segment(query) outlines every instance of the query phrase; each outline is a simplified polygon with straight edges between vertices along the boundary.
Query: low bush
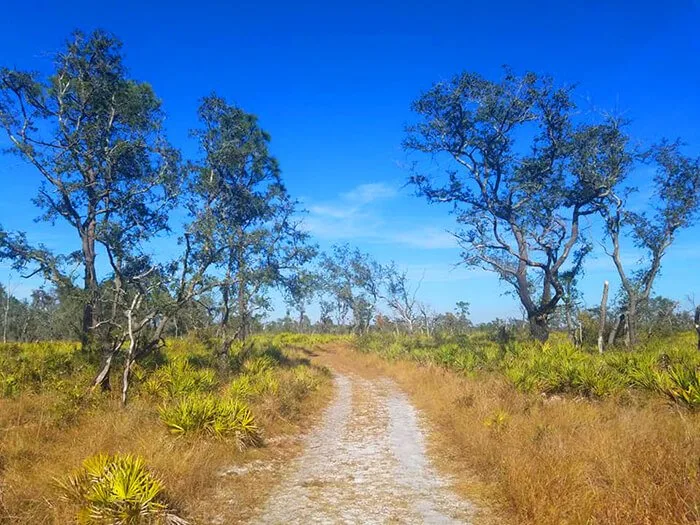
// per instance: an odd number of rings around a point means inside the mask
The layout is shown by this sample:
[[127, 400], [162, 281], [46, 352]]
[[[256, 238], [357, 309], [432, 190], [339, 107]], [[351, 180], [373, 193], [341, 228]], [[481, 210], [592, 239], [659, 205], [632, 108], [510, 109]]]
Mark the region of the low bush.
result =
[[191, 395], [183, 398], [173, 404], [164, 406], [159, 409], [160, 418], [172, 433], [177, 435], [196, 434], [222, 439], [234, 439], [239, 448], [243, 449], [252, 446], [260, 446], [262, 442], [261, 433], [248, 406], [239, 400], [227, 400], [216, 398], [212, 396]]
[[675, 401], [693, 409], [700, 409], [700, 370], [681, 366], [675, 366], [669, 370], [667, 380], [660, 380], [658, 386], [660, 391]]
[[357, 339], [359, 351], [375, 353], [389, 360], [403, 359], [440, 366], [465, 374], [488, 371], [494, 371], [502, 374], [521, 391], [548, 394], [566, 394], [594, 398], [618, 395], [630, 388], [649, 393], [662, 394], [677, 403], [695, 409], [700, 408], [700, 357], [690, 334], [679, 334], [664, 341], [652, 339], [636, 351], [612, 350], [601, 355], [591, 349], [576, 348], [561, 334], [554, 334], [546, 344], [524, 340], [519, 341], [497, 342], [489, 339], [479, 332], [468, 335], [428, 338], [424, 336], [413, 336], [386, 334], [373, 334]]
[[211, 369], [206, 368], [202, 369], [196, 368], [184, 359], [178, 358], [164, 366], [158, 368], [147, 377], [143, 384], [143, 389], [146, 393], [163, 398], [173, 398], [185, 395], [209, 392], [216, 386], [215, 372]]
[[164, 493], [162, 482], [146, 468], [144, 460], [138, 456], [117, 454], [113, 455], [100, 454], [84, 460], [82, 467], [78, 469], [64, 479], [56, 480], [61, 490], [63, 498], [76, 504], [80, 509], [77, 514], [79, 523], [92, 524], [108, 524], [121, 525], [186, 523], [171, 511]]
[[0, 343], [0, 395], [4, 397], [12, 396], [26, 390], [38, 392], [63, 380], [88, 364], [84, 355], [80, 353], [76, 344], [68, 342], [41, 342], [39, 343]]
[[276, 374], [271, 370], [266, 370], [256, 373], [244, 373], [236, 377], [231, 383], [227, 392], [230, 398], [246, 400], [256, 399], [269, 394], [276, 394], [279, 389], [279, 381]]

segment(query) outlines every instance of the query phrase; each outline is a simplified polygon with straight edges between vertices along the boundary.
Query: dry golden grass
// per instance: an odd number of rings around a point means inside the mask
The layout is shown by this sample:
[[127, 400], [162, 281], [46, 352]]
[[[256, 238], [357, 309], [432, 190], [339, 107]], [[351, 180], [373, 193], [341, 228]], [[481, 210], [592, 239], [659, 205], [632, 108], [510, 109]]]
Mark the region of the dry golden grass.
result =
[[295, 399], [285, 399], [285, 392], [251, 405], [269, 445], [240, 453], [232, 442], [191, 438], [177, 438], [169, 434], [158, 418], [156, 405], [145, 399], [137, 398], [124, 410], [115, 397], [104, 397], [82, 412], [77, 421], [65, 425], [56, 420], [56, 401], [48, 395], [23, 394], [13, 399], [0, 399], [0, 523], [36, 525], [73, 523], [75, 519], [75, 508], [61, 501], [52, 478], [63, 477], [87, 457], [100, 452], [125, 452], [138, 454], [144, 457], [148, 465], [163, 481], [174, 508], [196, 523], [217, 518], [223, 523], [234, 523], [249, 517], [274, 485], [277, 476], [273, 469], [232, 476], [221, 475], [221, 471], [256, 459], [277, 464], [283, 463], [299, 452], [298, 441], [283, 437], [297, 434], [309, 426], [329, 398], [330, 384], [326, 384], [303, 400], [295, 393], [288, 394]]
[[501, 377], [488, 375], [466, 378], [435, 366], [421, 366], [411, 362], [388, 362], [378, 357], [354, 352], [345, 345], [330, 345], [325, 361], [336, 361], [371, 373], [391, 375], [406, 391], [431, 422], [431, 451], [438, 464], [460, 480], [459, 488], [466, 496], [494, 509], [489, 521], [523, 524], [687, 524], [700, 522], [700, 416], [671, 406], [658, 399], [627, 397], [594, 402], [569, 398], [548, 398], [518, 392]]

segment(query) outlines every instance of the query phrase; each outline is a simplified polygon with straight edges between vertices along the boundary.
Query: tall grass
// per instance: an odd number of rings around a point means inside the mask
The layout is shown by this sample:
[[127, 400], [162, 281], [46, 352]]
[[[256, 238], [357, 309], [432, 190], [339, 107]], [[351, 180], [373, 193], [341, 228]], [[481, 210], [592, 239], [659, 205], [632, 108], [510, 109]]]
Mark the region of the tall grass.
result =
[[483, 507], [497, 509], [493, 522], [523, 525], [596, 524], [607, 525], [700, 523], [700, 411], [696, 411], [697, 360], [691, 336], [685, 334], [654, 342], [635, 352], [614, 351], [602, 356], [573, 348], [557, 337], [547, 346], [517, 341], [503, 346], [484, 340], [478, 334], [471, 338], [444, 340], [370, 337], [359, 342], [363, 353], [339, 352], [351, 365], [394, 377], [428, 418], [434, 431], [429, 435], [435, 460], [452, 475], [468, 499], [484, 495]]

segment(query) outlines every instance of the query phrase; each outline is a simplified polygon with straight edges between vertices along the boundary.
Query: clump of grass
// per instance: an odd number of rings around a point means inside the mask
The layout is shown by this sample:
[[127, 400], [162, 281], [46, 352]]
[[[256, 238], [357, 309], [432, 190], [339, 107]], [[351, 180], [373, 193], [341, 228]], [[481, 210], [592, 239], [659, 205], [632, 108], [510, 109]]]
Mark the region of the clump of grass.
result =
[[99, 454], [84, 460], [82, 466], [64, 479], [55, 480], [60, 488], [64, 499], [78, 505], [77, 519], [78, 523], [128, 525], [164, 523], [187, 523], [171, 511], [165, 496], [162, 482], [147, 469], [144, 460], [138, 456], [117, 454], [113, 455]]
[[212, 396], [201, 396], [191, 395], [183, 398], [171, 405], [162, 406], [159, 410], [161, 420], [173, 434], [180, 435], [194, 434], [221, 439], [233, 439], [240, 449], [260, 446], [262, 442], [261, 432], [255, 422], [255, 418], [247, 405], [238, 400], [227, 400], [216, 398]]
[[506, 411], [501, 409], [497, 409], [486, 418], [484, 419], [483, 423], [485, 427], [490, 429], [497, 434], [502, 432], [506, 427], [511, 416]]
[[235, 399], [249, 400], [259, 398], [268, 395], [276, 395], [279, 390], [279, 381], [276, 374], [271, 370], [266, 370], [254, 374], [250, 373], [244, 373], [236, 377], [231, 383], [228, 389], [228, 395]]

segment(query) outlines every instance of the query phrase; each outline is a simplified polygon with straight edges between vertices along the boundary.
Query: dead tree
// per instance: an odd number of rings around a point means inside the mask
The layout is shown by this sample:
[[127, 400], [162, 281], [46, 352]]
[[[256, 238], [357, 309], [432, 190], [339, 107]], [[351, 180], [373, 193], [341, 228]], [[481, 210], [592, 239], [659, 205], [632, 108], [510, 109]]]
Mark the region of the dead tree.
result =
[[601, 355], [603, 353], [604, 347], [603, 337], [605, 328], [607, 312], [607, 303], [609, 287], [609, 282], [605, 280], [604, 284], [603, 291], [600, 308], [600, 319], [599, 326], [597, 343], [598, 347], [598, 351]]

